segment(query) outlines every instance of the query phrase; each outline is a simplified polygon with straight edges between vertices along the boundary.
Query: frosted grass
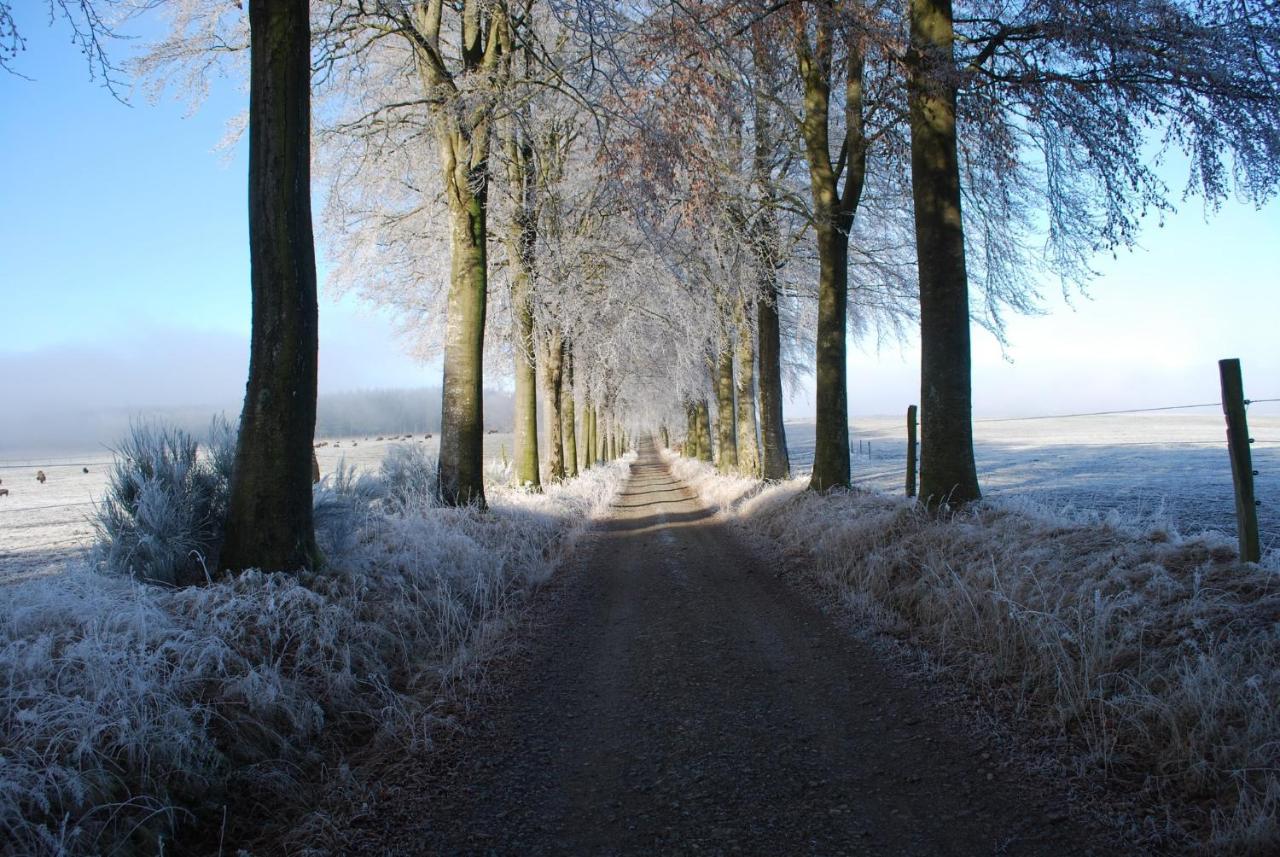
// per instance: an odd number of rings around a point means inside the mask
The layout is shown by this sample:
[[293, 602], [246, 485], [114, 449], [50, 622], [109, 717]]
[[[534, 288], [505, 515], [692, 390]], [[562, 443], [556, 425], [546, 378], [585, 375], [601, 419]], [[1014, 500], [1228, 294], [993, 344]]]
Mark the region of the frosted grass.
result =
[[100, 574], [111, 555], [73, 563], [64, 573], [0, 588], [0, 854], [71, 855], [119, 852], [158, 853], [191, 821], [217, 814], [231, 791], [286, 805], [299, 799], [298, 774], [317, 761], [321, 743], [360, 734], [372, 745], [409, 746], [428, 740], [434, 721], [431, 702], [484, 654], [535, 586], [547, 578], [585, 525], [606, 511], [628, 469], [625, 461], [597, 468], [537, 495], [495, 484], [487, 487], [490, 512], [430, 506], [430, 458], [408, 450], [376, 474], [339, 468], [316, 491], [317, 526], [330, 566], [321, 574], [247, 573], [203, 586], [168, 588], [144, 584], [124, 574]]
[[804, 570], [836, 597], [879, 618], [886, 630], [914, 640], [984, 697], [996, 697], [1019, 718], [1073, 748], [1070, 763], [1083, 778], [1101, 778], [1138, 797], [1150, 813], [1130, 821], [1144, 834], [1205, 853], [1259, 854], [1280, 851], [1280, 563], [1272, 553], [1261, 566], [1237, 563], [1234, 541], [1218, 533], [1182, 534], [1165, 519], [1069, 507], [1053, 508], [1026, 498], [987, 501], [959, 512], [932, 516], [904, 497], [864, 490], [809, 493], [803, 477], [775, 485], [719, 475], [708, 465], [672, 456], [673, 470], [725, 515], [778, 544], [790, 555], [808, 557]]

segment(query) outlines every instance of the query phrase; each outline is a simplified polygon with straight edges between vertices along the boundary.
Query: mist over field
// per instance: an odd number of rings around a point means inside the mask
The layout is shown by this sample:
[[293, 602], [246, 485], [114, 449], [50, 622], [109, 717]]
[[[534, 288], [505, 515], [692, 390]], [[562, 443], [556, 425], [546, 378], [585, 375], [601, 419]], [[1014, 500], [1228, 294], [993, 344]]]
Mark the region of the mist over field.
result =
[[[78, 402], [70, 397], [58, 399], [49, 394], [42, 407], [0, 410], [0, 459], [29, 459], [112, 448], [128, 433], [131, 422], [158, 421], [203, 437], [215, 415], [223, 415], [234, 422], [239, 412], [239, 401], [212, 402], [203, 404], [141, 405], [126, 406], [95, 401]], [[389, 434], [434, 433], [440, 431], [441, 395], [439, 386], [413, 389], [370, 389], [321, 394], [317, 401], [316, 438]], [[511, 393], [499, 390], [487, 390], [483, 401], [487, 428], [504, 432], [511, 429], [513, 405]]]

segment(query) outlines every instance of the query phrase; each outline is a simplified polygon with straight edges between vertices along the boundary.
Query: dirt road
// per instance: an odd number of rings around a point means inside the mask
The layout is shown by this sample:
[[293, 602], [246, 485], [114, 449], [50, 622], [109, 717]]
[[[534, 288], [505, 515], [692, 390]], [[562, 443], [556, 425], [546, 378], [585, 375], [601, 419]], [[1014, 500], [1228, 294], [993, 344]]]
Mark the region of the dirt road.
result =
[[732, 854], [1055, 855], [1112, 853], [1067, 816], [1059, 802], [984, 758], [984, 752], [944, 723], [919, 692], [889, 673], [874, 652], [836, 627], [750, 554], [729, 526], [716, 520], [645, 444], [613, 517], [585, 542], [534, 642], [532, 655], [513, 671], [510, 694], [487, 710], [478, 729], [423, 768], [405, 764], [393, 789], [404, 798], [364, 819], [357, 840], [365, 850], [395, 854]]

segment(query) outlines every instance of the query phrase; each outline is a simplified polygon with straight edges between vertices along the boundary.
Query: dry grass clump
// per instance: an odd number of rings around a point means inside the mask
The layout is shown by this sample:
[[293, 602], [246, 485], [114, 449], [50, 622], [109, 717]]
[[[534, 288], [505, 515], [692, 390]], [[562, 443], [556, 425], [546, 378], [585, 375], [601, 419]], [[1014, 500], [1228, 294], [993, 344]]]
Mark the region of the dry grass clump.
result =
[[859, 491], [809, 494], [798, 481], [749, 491], [694, 462], [683, 461], [679, 467], [723, 509], [794, 554], [808, 557], [812, 574], [849, 596], [887, 609], [911, 636], [972, 685], [1009, 701], [1020, 718], [1034, 720], [1046, 733], [1070, 738], [1080, 775], [1104, 777], [1117, 787], [1135, 794], [1153, 811], [1142, 822], [1150, 832], [1215, 853], [1276, 853], [1280, 848], [1280, 569], [1238, 564], [1233, 544], [1217, 533], [1183, 537], [1164, 528], [1079, 513], [1070, 516], [1031, 506], [985, 502], [959, 512], [931, 515], [906, 499]]
[[431, 463], [395, 461], [382, 476], [358, 478], [348, 472], [326, 482], [316, 492], [317, 522], [330, 564], [322, 574], [249, 573], [200, 586], [173, 589], [142, 584], [127, 574], [102, 574], [87, 562], [63, 575], [0, 588], [0, 853], [12, 855], [160, 853], [185, 822], [218, 819], [229, 794], [252, 796], [270, 806], [292, 805], [306, 792], [298, 784], [326, 744], [353, 739], [407, 746], [427, 740], [435, 719], [431, 707], [451, 676], [475, 660], [590, 519], [604, 512], [627, 470], [621, 461], [535, 495], [489, 485], [490, 512], [435, 508], [425, 501], [431, 479], [413, 468]]

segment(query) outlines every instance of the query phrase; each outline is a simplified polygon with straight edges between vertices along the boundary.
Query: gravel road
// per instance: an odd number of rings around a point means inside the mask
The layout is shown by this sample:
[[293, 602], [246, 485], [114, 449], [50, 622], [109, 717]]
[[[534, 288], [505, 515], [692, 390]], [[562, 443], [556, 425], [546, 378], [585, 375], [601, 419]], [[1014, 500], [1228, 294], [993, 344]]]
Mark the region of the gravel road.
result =
[[869, 647], [840, 629], [756, 557], [730, 526], [716, 519], [645, 444], [611, 518], [579, 544], [575, 560], [556, 585], [526, 655], [501, 679], [507, 691], [489, 702], [464, 736], [420, 760], [403, 759], [385, 773], [379, 802], [337, 834], [345, 851], [384, 854], [705, 854], [1062, 855], [1123, 853], [1070, 815], [1049, 786], [1000, 765]]

